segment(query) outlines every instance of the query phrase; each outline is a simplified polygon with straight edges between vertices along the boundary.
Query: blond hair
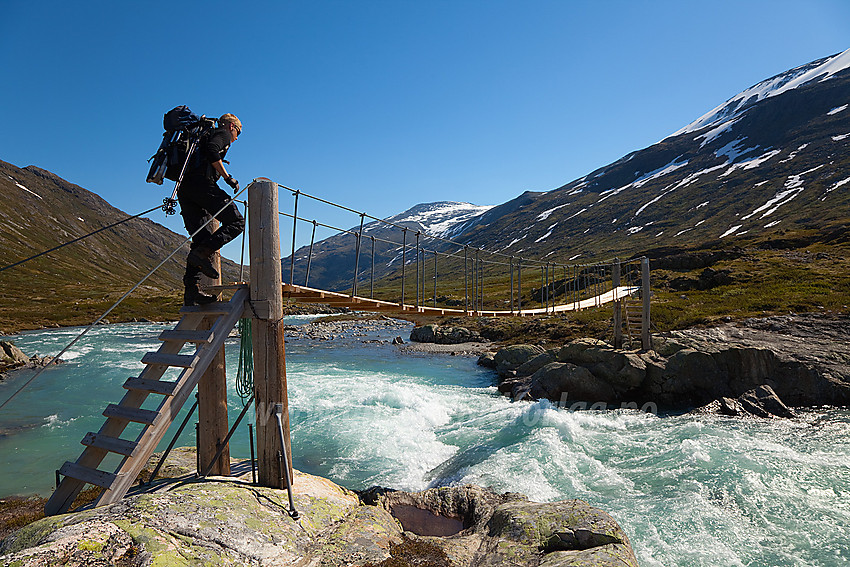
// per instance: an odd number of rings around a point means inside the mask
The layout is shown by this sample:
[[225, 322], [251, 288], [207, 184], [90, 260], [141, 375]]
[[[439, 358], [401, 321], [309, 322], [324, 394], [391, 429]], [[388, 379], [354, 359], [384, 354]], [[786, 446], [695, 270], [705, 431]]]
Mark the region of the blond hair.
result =
[[219, 124], [223, 126], [224, 125], [230, 123], [235, 124], [240, 131], [242, 128], [242, 123], [235, 115], [230, 113], [226, 113], [219, 118]]

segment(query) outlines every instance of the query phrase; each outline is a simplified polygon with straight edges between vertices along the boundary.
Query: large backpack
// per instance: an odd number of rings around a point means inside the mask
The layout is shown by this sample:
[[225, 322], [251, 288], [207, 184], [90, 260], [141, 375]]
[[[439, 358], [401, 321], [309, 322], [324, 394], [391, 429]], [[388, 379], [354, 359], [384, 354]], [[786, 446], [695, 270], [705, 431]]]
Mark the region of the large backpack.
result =
[[215, 126], [215, 121], [195, 114], [186, 105], [173, 108], [164, 115], [163, 124], [165, 130], [161, 144], [154, 155], [148, 160], [151, 164], [146, 181], [151, 183], [162, 184], [164, 179], [179, 181], [185, 165], [186, 172], [194, 168], [191, 160], [197, 161], [196, 148], [201, 137]]

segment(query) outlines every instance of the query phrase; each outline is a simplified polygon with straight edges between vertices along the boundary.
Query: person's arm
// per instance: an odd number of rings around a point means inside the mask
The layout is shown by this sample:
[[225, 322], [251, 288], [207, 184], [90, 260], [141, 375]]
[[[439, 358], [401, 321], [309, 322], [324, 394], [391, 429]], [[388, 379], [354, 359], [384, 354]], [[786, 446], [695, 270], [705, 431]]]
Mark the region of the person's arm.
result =
[[234, 191], [238, 191], [240, 187], [238, 181], [226, 172], [222, 159], [211, 163], [212, 167], [218, 172], [228, 185], [232, 187]]
[[231, 176], [227, 172], [224, 167], [223, 161], [220, 159], [211, 163], [214, 170], [219, 173], [220, 176], [225, 179], [229, 178]]

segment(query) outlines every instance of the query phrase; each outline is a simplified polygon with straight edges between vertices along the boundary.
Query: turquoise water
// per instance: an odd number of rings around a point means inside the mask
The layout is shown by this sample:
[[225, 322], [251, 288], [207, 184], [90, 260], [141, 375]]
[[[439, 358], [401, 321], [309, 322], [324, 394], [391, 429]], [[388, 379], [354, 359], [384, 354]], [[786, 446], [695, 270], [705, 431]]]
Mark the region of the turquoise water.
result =
[[[358, 490], [375, 484], [411, 490], [456, 483], [474, 483], [505, 491], [521, 492], [540, 502], [579, 497], [611, 513], [627, 530], [642, 566], [833, 566], [850, 564], [850, 410], [825, 407], [802, 412], [799, 419], [783, 421], [742, 420], [720, 417], [658, 416], [633, 410], [570, 412], [547, 402], [512, 402], [496, 393], [492, 374], [465, 357], [400, 354], [393, 345], [363, 342], [407, 333], [390, 330], [365, 337], [356, 336], [330, 341], [288, 340], [286, 350], [295, 467]], [[64, 357], [69, 361], [46, 372], [0, 413], [0, 495], [51, 492], [55, 468], [79, 455], [83, 434], [100, 428], [103, 408], [123, 396], [123, 381], [141, 371], [140, 356], [158, 347], [157, 335], [165, 327], [154, 324], [98, 326]], [[27, 354], [54, 355], [77, 334], [76, 328], [23, 334], [13, 339]], [[232, 456], [248, 457], [247, 426], [242, 425], [232, 443]], [[31, 374], [21, 373], [0, 385], [0, 400], [4, 400]], [[228, 378], [235, 379], [238, 340], [228, 342]], [[231, 420], [242, 406], [233, 389], [230, 393]], [[179, 445], [194, 445], [194, 426], [182, 435]]]

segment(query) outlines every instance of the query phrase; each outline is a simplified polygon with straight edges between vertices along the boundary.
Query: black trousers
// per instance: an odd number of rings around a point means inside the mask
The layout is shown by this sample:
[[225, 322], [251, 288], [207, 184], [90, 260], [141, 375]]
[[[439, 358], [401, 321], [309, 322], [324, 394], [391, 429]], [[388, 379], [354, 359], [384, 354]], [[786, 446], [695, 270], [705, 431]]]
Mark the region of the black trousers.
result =
[[[245, 227], [245, 221], [235, 203], [228, 203], [230, 196], [211, 179], [198, 177], [191, 177], [183, 180], [177, 194], [185, 227], [190, 234], [196, 233], [214, 215], [220, 223], [219, 228], [213, 232], [208, 224], [192, 238], [191, 249], [200, 247], [215, 251], [219, 249], [242, 233]], [[185, 286], [197, 285], [200, 275], [200, 269], [187, 263], [184, 281]]]

